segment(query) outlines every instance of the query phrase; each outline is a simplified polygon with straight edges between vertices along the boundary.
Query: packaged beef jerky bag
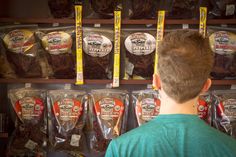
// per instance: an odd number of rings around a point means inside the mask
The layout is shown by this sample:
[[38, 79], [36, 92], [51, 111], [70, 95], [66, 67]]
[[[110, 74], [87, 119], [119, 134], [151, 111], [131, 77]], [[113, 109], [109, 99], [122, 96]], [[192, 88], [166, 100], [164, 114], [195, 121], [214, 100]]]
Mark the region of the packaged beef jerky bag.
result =
[[97, 152], [101, 152], [105, 151], [110, 141], [115, 138], [122, 134], [126, 131], [127, 116], [128, 112], [129, 98], [127, 92], [127, 91], [118, 90], [106, 89], [102, 89], [100, 90], [92, 90], [91, 93], [91, 101], [89, 111], [90, 123], [91, 127], [90, 146], [93, 151]]
[[164, 0], [160, 0], [159, 10], [166, 10], [166, 17], [172, 19], [188, 19], [195, 18], [196, 16], [199, 11], [198, 4], [198, 0]]
[[213, 101], [214, 113], [213, 126], [220, 130], [220, 131], [224, 132], [233, 137], [236, 138], [236, 90], [215, 90], [217, 91], [213, 91]]
[[236, 0], [209, 0], [209, 2], [208, 2], [210, 7], [209, 8], [209, 18], [223, 18], [221, 19], [229, 18], [233, 18], [235, 17], [236, 1]]
[[6, 54], [5, 50], [6, 51], [4, 47], [3, 48], [3, 44], [0, 40], [0, 66], [1, 64], [0, 69], [0, 79], [1, 77], [4, 78], [15, 78], [17, 77], [14, 71], [10, 65], [10, 64], [7, 60]]
[[210, 93], [206, 92], [208, 93], [201, 94], [199, 97], [197, 105], [197, 109], [199, 118], [200, 118], [206, 122], [210, 124], [211, 120], [211, 113], [210, 115], [211, 107], [211, 97]]
[[61, 151], [72, 154], [80, 154], [86, 151], [86, 141], [83, 133], [83, 129], [86, 121], [87, 111], [87, 98], [86, 93], [82, 91], [68, 90], [49, 90], [48, 93], [48, 102], [49, 122], [48, 126], [49, 134], [49, 141], [51, 145], [53, 151]]
[[225, 30], [221, 30], [217, 28], [218, 29], [214, 29], [214, 30], [209, 37], [210, 46], [213, 52], [215, 52], [215, 60], [212, 72], [211, 71], [211, 76], [216, 79], [233, 78], [235, 78], [236, 76], [236, 34], [230, 31]]
[[50, 9], [51, 13], [54, 16], [52, 17], [58, 18], [62, 18], [73, 17], [74, 4], [74, 0], [48, 0], [48, 5]]
[[12, 26], [4, 26], [0, 28], [0, 32], [4, 45], [6, 49], [6, 54], [8, 62], [10, 63], [16, 74], [20, 77], [42, 77], [43, 74], [41, 66], [41, 61], [38, 50], [38, 44], [35, 39], [34, 34], [37, 28], [37, 25], [14, 25]]
[[127, 30], [123, 30], [123, 41], [124, 45], [122, 50], [125, 52], [125, 75], [126, 77], [135, 79], [138, 77], [137, 76], [142, 78], [143, 79], [150, 79], [152, 76], [154, 68], [154, 60], [156, 44], [155, 35], [155, 30], [135, 30], [125, 29]]
[[138, 125], [139, 126], [151, 120], [157, 116], [158, 116], [160, 109], [161, 102], [160, 100], [160, 96], [158, 92], [159, 91], [149, 90], [142, 90], [140, 91], [133, 91], [132, 94], [132, 102], [136, 117]]
[[84, 75], [85, 79], [110, 79], [112, 78], [113, 58], [113, 32], [112, 30], [104, 29], [84, 28], [83, 31], [83, 48], [84, 68]]
[[127, 7], [129, 8], [124, 9], [128, 11], [128, 16], [133, 19], [140, 19], [155, 18], [156, 16], [157, 7], [160, 0], [129, 0], [131, 1], [126, 1], [126, 5], [124, 7], [128, 6]]
[[122, 9], [122, 5], [121, 0], [115, 0], [117, 1], [111, 0], [89, 0], [90, 6], [89, 5], [90, 10], [92, 10], [90, 15], [89, 16], [89, 17], [94, 18], [113, 18], [114, 14], [114, 10], [118, 8]]
[[61, 79], [61, 78], [72, 79], [70, 78], [75, 78], [75, 50], [71, 47], [76, 43], [73, 43], [74, 27], [72, 26], [68, 26], [70, 27], [59, 27], [40, 29], [36, 34], [38, 38], [39, 38], [41, 42], [41, 46], [44, 54], [46, 55], [48, 63], [51, 67], [53, 75], [53, 77]]
[[8, 150], [9, 156], [29, 156], [27, 155], [36, 156], [45, 154], [46, 142], [46, 128], [47, 124], [46, 115], [46, 91], [44, 90], [29, 88], [23, 88], [21, 89], [15, 89], [9, 90], [8, 95], [13, 109], [16, 116], [15, 125], [15, 130], [10, 138]]

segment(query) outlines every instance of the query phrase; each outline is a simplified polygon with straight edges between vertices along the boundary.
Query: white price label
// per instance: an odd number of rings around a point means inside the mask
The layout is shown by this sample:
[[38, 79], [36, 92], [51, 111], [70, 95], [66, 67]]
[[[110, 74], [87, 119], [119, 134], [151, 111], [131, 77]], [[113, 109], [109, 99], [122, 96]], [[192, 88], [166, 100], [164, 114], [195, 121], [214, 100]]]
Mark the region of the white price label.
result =
[[73, 146], [78, 147], [79, 146], [79, 142], [81, 137], [82, 136], [74, 134], [71, 136], [71, 140], [70, 145]]

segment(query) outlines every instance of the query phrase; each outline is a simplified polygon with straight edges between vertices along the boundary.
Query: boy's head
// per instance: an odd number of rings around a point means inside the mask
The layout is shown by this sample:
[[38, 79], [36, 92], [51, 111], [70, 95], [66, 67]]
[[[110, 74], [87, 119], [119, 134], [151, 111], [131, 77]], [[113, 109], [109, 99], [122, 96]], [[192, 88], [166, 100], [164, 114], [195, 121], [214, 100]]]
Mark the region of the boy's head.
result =
[[194, 98], [199, 95], [208, 78], [212, 68], [213, 62], [213, 53], [210, 48], [208, 38], [203, 38], [197, 31], [183, 30], [178, 30], [167, 34], [164, 38], [159, 47], [158, 54], [159, 52], [158, 69], [162, 88], [167, 95], [178, 103], [183, 103], [189, 100]]

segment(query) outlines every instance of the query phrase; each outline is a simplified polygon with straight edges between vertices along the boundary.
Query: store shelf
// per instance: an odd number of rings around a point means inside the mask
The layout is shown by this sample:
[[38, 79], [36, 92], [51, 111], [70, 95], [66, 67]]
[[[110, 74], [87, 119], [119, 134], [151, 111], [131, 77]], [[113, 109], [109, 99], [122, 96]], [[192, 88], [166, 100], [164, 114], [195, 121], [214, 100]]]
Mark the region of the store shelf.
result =
[[[61, 19], [49, 18], [0, 18], [0, 23], [58, 23], [73, 24], [75, 23], [74, 19], [66, 18]], [[122, 22], [122, 24], [126, 25], [126, 24], [130, 25], [149, 24], [156, 24], [156, 19], [136, 19], [138, 20], [123, 19]], [[165, 22], [167, 24], [199, 24], [199, 20], [195, 19], [166, 19]], [[83, 24], [113, 24], [113, 19], [83, 19]], [[207, 24], [236, 24], [236, 19], [209, 19], [207, 22]]]
[[0, 133], [0, 138], [8, 138], [8, 133]]
[[[38, 78], [36, 79], [0, 79], [0, 83], [7, 83], [11, 84], [16, 83], [29, 83], [46, 84], [56, 84], [75, 83], [75, 80], [73, 79], [42, 79]], [[121, 80], [121, 82], [120, 83], [124, 85], [133, 85], [137, 84], [138, 85], [151, 84], [152, 82], [152, 80]], [[213, 85], [229, 85], [236, 84], [236, 80], [213, 80]], [[112, 83], [112, 80], [85, 80], [85, 84], [107, 84]]]

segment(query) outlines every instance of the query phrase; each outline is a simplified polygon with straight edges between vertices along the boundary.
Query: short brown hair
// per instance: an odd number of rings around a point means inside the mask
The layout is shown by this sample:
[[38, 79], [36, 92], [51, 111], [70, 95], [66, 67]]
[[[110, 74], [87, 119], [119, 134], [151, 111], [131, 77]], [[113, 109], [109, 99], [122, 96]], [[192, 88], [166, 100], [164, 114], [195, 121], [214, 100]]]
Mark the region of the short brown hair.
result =
[[197, 31], [185, 30], [179, 30], [168, 33], [163, 40], [160, 44], [158, 51], [159, 55], [158, 69], [160, 77], [162, 83], [162, 87], [166, 94], [177, 102], [182, 103], [194, 98], [201, 92], [201, 90], [211, 71], [213, 63], [213, 53], [210, 48], [208, 38], [203, 38]]

